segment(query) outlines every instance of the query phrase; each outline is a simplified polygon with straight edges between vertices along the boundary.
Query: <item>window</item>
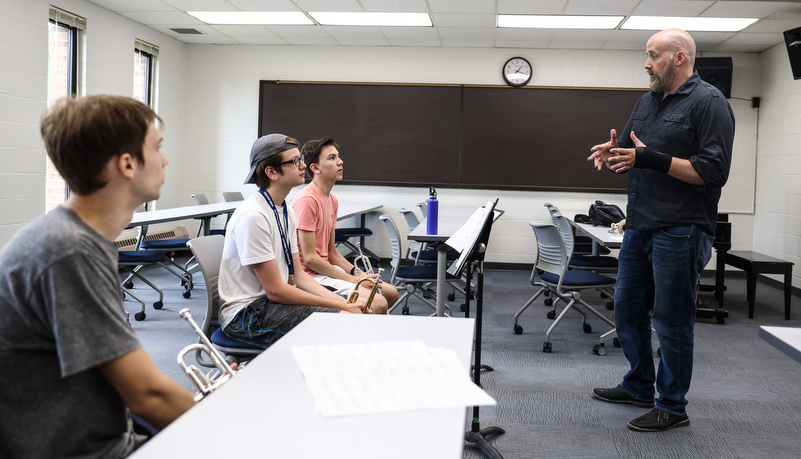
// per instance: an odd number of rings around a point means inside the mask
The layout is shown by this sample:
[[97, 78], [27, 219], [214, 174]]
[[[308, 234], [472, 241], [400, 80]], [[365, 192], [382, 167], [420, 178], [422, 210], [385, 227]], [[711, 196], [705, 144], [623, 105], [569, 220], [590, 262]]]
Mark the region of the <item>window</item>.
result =
[[155, 91], [155, 83], [156, 67], [155, 62], [158, 55], [158, 47], [140, 40], [136, 40], [134, 54], [134, 77], [133, 98], [155, 109], [155, 103], [154, 99]]
[[[84, 18], [51, 6], [49, 23], [48, 72], [48, 82], [47, 93], [48, 107], [61, 97], [79, 94], [79, 57], [81, 45], [82, 34], [85, 30], [86, 22]], [[66, 200], [69, 192], [64, 181], [48, 158], [46, 173], [46, 210], [51, 210]]]

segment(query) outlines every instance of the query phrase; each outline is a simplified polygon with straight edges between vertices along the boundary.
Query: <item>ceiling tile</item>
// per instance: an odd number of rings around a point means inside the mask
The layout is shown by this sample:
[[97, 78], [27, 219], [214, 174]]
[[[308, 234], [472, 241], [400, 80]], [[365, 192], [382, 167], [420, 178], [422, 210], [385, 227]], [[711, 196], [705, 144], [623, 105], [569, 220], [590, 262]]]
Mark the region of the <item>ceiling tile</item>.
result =
[[331, 36], [338, 39], [343, 38], [379, 38], [383, 39], [384, 35], [379, 27], [358, 27], [336, 26], [325, 26], [320, 27]]
[[431, 39], [403, 38], [393, 38], [389, 40], [390, 44], [394, 46], [401, 46], [424, 47], [439, 47], [443, 43], [438, 39]]
[[492, 28], [447, 28], [439, 30], [439, 34], [443, 41], [446, 39], [453, 40], [494, 40], [496, 35], [496, 29]]
[[674, 0], [670, 1], [660, 0], [644, 0], [632, 10], [631, 15], [664, 16], [675, 16], [678, 14], [685, 16], [694, 17], [698, 15], [715, 3], [714, 1]]
[[498, 0], [498, 14], [559, 14], [563, 12], [568, 2], [567, 0], [540, 0], [536, 1], [528, 0]]
[[442, 41], [443, 45], [451, 47], [478, 48], [490, 48], [494, 46], [494, 40], [491, 39], [487, 40], [479, 40], [481, 39], [471, 40], [447, 39], [443, 38]]
[[285, 38], [288, 43], [292, 45], [336, 45], [336, 41], [332, 37], [329, 36], [325, 37], [287, 37]]
[[233, 37], [235, 36], [242, 37], [250, 36], [255, 37], [261, 36], [272, 37], [277, 36], [264, 26], [256, 25], [212, 25], [211, 28], [220, 32], [221, 34]]
[[237, 42], [244, 45], [285, 45], [288, 43], [281, 38], [276, 36], [262, 36], [258, 37], [248, 36], [231, 36], [230, 38], [234, 39]]
[[742, 33], [746, 34], [755, 33], [771, 33], [782, 34], [783, 31], [793, 29], [801, 26], [801, 22], [797, 19], [763, 19], [745, 29]]
[[316, 38], [325, 37], [330, 38], [330, 35], [320, 26], [309, 25], [307, 26], [266, 26], [269, 30], [278, 36], [285, 37], [289, 42], [289, 39], [308, 38]]
[[431, 12], [436, 13], [496, 13], [495, 5], [495, 1], [479, 0], [428, 0]]
[[356, 0], [293, 0], [294, 3], [302, 10], [309, 12], [357, 12], [366, 11], [364, 7]]
[[89, 0], [93, 3], [105, 8], [116, 12], [129, 11], [176, 11], [173, 7], [161, 0], [143, 0], [134, 2], [129, 0]]
[[432, 39], [439, 39], [438, 31], [432, 27], [381, 27], [380, 29], [385, 36], [390, 39], [399, 38]]
[[[163, 0], [164, 3], [170, 5], [176, 9], [183, 11], [222, 11], [235, 10], [229, 2], [225, 0]], [[128, 1], [128, 3], [140, 3], [137, 1]]]
[[390, 42], [386, 38], [382, 37], [355, 38], [349, 37], [337, 37], [336, 40], [339, 44], [346, 46], [389, 46]]
[[433, 15], [432, 19], [435, 26], [439, 28], [460, 27], [489, 27], [494, 28], [496, 27], [497, 17], [495, 14], [462, 14], [438, 13]]
[[592, 0], [571, 0], [567, 5], [563, 14], [580, 15], [628, 15], [636, 7], [640, 0], [606, 0], [602, 1]]
[[771, 15], [777, 12], [787, 5], [787, 2], [760, 1], [727, 1], [723, 2], [719, 1], [701, 14], [701, 16], [712, 17], [747, 17], [756, 18]]
[[360, 0], [366, 11], [387, 12], [429, 12], [428, 7], [425, 0]]

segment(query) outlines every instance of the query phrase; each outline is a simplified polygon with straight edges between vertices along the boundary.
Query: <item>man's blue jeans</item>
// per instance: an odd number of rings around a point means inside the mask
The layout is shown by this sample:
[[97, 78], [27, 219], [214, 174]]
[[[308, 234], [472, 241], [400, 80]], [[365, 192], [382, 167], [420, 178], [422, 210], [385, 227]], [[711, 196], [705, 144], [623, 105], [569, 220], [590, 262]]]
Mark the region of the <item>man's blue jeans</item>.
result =
[[[626, 229], [619, 257], [619, 270], [615, 294], [615, 322], [617, 334], [631, 369], [624, 377], [622, 387], [625, 392], [639, 400], [647, 401], [654, 399], [656, 389], [660, 395], [656, 400], [656, 408], [674, 415], [684, 415], [687, 402], [685, 396], [690, 386], [693, 364], [694, 330], [696, 311], [695, 297], [701, 272], [710, 258], [713, 237], [693, 225], [649, 230]], [[661, 354], [658, 371], [655, 375], [651, 330], [652, 322], [658, 338]]]

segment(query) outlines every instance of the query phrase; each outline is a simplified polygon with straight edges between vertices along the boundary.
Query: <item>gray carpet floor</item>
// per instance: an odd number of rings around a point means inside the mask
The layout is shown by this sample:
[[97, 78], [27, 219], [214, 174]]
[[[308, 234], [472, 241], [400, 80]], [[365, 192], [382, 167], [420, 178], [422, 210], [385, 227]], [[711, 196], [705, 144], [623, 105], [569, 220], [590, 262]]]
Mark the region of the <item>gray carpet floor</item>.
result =
[[[726, 307], [730, 316], [720, 325], [713, 319], [699, 319], [696, 326], [695, 363], [692, 386], [687, 396], [690, 426], [661, 433], [641, 433], [628, 430], [626, 422], [645, 413], [647, 409], [604, 403], [591, 398], [592, 387], [611, 387], [619, 383], [629, 366], [621, 350], [608, 343], [604, 357], [591, 352], [601, 333], [611, 328], [597, 318], [587, 315], [593, 331], [584, 334], [580, 315], [570, 312], [552, 334], [553, 352], [541, 352], [546, 330], [551, 323], [541, 297], [521, 316], [522, 335], [513, 333], [514, 313], [537, 291], [529, 282], [530, 271], [488, 270], [485, 276], [482, 362], [495, 370], [481, 372], [482, 387], [498, 401], [498, 406], [480, 409], [480, 427], [500, 426], [507, 433], [487, 438], [504, 458], [801, 458], [801, 365], [758, 337], [759, 325], [800, 327], [801, 301], [794, 295], [791, 321], [783, 320], [783, 292], [764, 283], [758, 283], [755, 319], [748, 319], [744, 277], [738, 273], [727, 276]], [[132, 290], [147, 301], [146, 320], [137, 323], [132, 316], [141, 306], [130, 299], [125, 300], [133, 326], [153, 360], [169, 376], [190, 389], [191, 385], [175, 361], [181, 348], [196, 341], [194, 331], [177, 313], [187, 306], [198, 321], [203, 318], [206, 302], [205, 288], [199, 272], [191, 298], [184, 299], [177, 278], [158, 268], [149, 268], [144, 274], [165, 288], [164, 308], [156, 311], [150, 306], [157, 296], [141, 283]], [[603, 298], [592, 291], [581, 296], [611, 319]], [[420, 301], [409, 301], [412, 315], [428, 315], [432, 310]], [[465, 444], [465, 459], [487, 457], [475, 445]], [[408, 431], [397, 433], [414, 441], [415, 427], [410, 425]], [[701, 293], [700, 299], [716, 303], [711, 293]], [[465, 430], [469, 429], [472, 409], [466, 411]], [[453, 304], [454, 315], [459, 315], [460, 297]], [[195, 363], [189, 355], [186, 362]]]

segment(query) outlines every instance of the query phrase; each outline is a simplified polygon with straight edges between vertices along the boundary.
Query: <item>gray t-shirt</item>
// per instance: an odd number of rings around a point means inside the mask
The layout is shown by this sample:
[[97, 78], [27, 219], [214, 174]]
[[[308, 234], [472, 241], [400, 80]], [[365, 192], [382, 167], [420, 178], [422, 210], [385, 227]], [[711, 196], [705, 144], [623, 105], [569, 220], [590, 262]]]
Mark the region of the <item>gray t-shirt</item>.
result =
[[129, 414], [120, 395], [98, 370], [98, 365], [125, 355], [142, 346], [126, 319], [118, 277], [116, 247], [83, 222], [72, 210], [60, 206], [22, 228], [0, 252], [0, 367], [4, 376], [0, 379], [0, 458], [70, 457], [75, 458], [123, 457], [131, 452], [136, 438], [130, 427]]

